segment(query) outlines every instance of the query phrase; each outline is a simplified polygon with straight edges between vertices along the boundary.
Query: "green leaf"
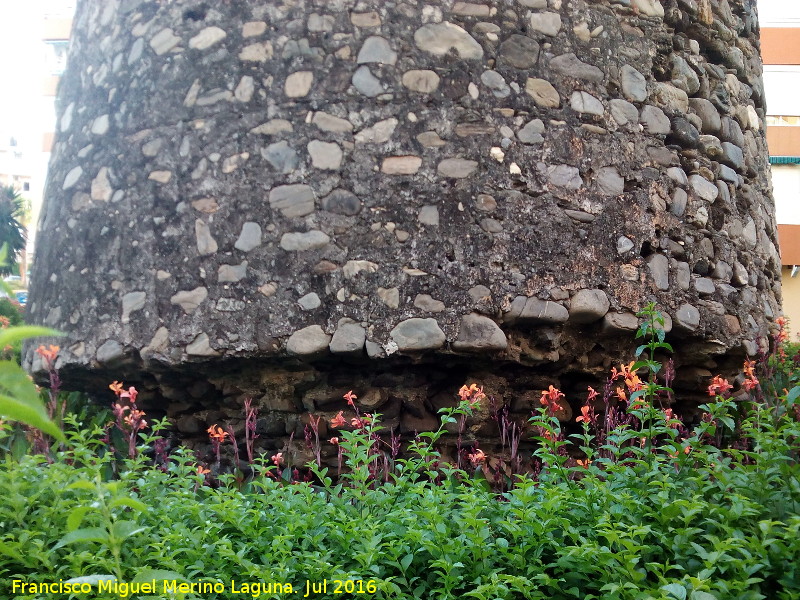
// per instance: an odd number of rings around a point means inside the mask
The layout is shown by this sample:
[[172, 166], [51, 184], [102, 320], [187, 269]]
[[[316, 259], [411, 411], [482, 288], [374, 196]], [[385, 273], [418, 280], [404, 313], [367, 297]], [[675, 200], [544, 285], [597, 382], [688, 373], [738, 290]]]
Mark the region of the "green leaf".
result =
[[108, 541], [108, 533], [105, 528], [97, 527], [79, 529], [68, 533], [58, 542], [54, 548], [59, 548], [68, 544], [91, 541], [105, 543]]
[[67, 531], [71, 532], [79, 528], [86, 514], [94, 509], [94, 507], [89, 505], [83, 505], [77, 507], [71, 511], [67, 519]]
[[800, 395], [800, 386], [794, 386], [789, 392], [786, 397], [786, 400], [788, 407], [793, 407], [796, 401]]
[[672, 597], [678, 600], [685, 600], [687, 595], [686, 588], [682, 585], [677, 583], [673, 583], [661, 587], [660, 589], [665, 591], [669, 593]]
[[701, 591], [693, 591], [690, 597], [690, 600], [718, 600], [716, 596], [707, 592]]
[[173, 571], [145, 568], [138, 571], [135, 577], [133, 578], [132, 583], [144, 583], [152, 580], [161, 581], [171, 581], [173, 580], [188, 581], [184, 576]]
[[29, 338], [46, 336], [50, 337], [57, 336], [62, 336], [66, 335], [53, 329], [37, 326], [17, 326], [10, 327], [0, 331], [0, 348], [11, 345]]
[[36, 428], [60, 441], [66, 441], [64, 435], [58, 428], [49, 418], [41, 402], [37, 399], [38, 406], [28, 404], [24, 401], [4, 395], [0, 394], [0, 415], [4, 418], [23, 423]]
[[68, 485], [65, 489], [70, 490], [79, 489], [91, 491], [96, 491], [96, 487], [94, 483], [86, 480], [78, 480]]
[[400, 564], [403, 570], [403, 571], [407, 570], [409, 566], [413, 560], [413, 554], [407, 554], [402, 560], [401, 558]]
[[148, 527], [141, 526], [134, 521], [125, 520], [115, 522], [112, 528], [112, 532], [115, 538], [120, 540], [124, 540], [138, 533], [145, 531]]
[[123, 506], [142, 512], [147, 512], [148, 508], [144, 503], [136, 499], [128, 497], [120, 497], [114, 499], [108, 504], [109, 508], [115, 508]]

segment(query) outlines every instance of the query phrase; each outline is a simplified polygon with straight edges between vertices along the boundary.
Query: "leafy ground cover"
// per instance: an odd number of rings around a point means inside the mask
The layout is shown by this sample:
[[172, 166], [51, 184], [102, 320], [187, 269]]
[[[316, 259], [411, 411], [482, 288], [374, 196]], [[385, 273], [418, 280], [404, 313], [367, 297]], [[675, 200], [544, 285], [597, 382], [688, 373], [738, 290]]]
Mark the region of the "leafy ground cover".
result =
[[[457, 406], [443, 410], [440, 431], [419, 434], [401, 454], [394, 451], [399, 441], [381, 429], [380, 415], [360, 412], [356, 393], [346, 395], [354, 416], [333, 419], [342, 468], [332, 473], [315, 460], [303, 469], [287, 465], [285, 455], [254, 456], [255, 411], [248, 405], [245, 439], [234, 446], [247, 470], [220, 473], [220, 449], [234, 434], [217, 424], [208, 429], [216, 460], [206, 465], [185, 448], [166, 454], [162, 435], [169, 424], [149, 419], [136, 405], [136, 389], [114, 382], [112, 414], [107, 418], [70, 413], [54, 394], [41, 410], [65, 432], [63, 443], [28, 427], [28, 453], [19, 452], [19, 426], [3, 425], [4, 456], [0, 471], [0, 595], [10, 598], [87, 597], [220, 598], [498, 598], [719, 599], [800, 598], [800, 388], [783, 321], [775, 338], [775, 354], [744, 364], [744, 372], [734, 384], [718, 376], [708, 382], [709, 397], [701, 422], [688, 427], [670, 409], [669, 371], [658, 358], [671, 351], [654, 308], [643, 311], [636, 361], [613, 368], [604, 390], [590, 390], [577, 420], [583, 432], [566, 434], [555, 414], [564, 394], [554, 388], [542, 391], [541, 406], [528, 425], [540, 443], [531, 460], [532, 469], [507, 472], [480, 448], [464, 446], [455, 465], [442, 461], [436, 443], [446, 430], [459, 430], [464, 419], [488, 400], [478, 383], [461, 389]], [[307, 438], [311, 450], [320, 448], [313, 417]], [[0, 379], [6, 397], [24, 392], [21, 382], [11, 389]], [[57, 349], [41, 348], [52, 367]]]

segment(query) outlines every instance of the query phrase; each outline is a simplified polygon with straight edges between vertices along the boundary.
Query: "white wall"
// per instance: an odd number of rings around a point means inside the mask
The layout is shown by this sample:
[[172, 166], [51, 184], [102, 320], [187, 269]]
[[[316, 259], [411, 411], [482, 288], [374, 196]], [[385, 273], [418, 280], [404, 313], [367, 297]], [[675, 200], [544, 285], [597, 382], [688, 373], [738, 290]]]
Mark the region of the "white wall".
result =
[[777, 27], [800, 27], [800, 3], [795, 0], [758, 0], [759, 21], [762, 27], [766, 26]]
[[771, 166], [773, 188], [776, 207], [777, 222], [781, 224], [791, 224], [800, 225], [800, 165], [775, 165]]

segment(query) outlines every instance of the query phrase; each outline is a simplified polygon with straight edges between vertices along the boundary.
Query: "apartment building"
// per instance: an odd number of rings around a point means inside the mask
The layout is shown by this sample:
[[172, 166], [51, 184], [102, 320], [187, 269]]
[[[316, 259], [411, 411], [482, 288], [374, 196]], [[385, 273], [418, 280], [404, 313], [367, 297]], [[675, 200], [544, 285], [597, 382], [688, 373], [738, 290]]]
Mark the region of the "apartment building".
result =
[[762, 52], [764, 64], [764, 80], [767, 104], [767, 131], [782, 262], [782, 278], [784, 313], [793, 324], [793, 331], [800, 334], [800, 3], [789, 3], [782, 0], [759, 0]]

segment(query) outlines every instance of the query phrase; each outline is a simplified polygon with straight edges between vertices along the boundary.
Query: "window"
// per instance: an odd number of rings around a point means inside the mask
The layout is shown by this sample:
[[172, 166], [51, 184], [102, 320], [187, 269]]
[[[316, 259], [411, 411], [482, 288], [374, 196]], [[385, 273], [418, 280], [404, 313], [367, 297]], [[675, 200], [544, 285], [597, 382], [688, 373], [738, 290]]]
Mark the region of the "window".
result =
[[23, 191], [26, 192], [30, 191], [30, 182], [24, 182], [23, 185]]
[[66, 67], [67, 55], [69, 42], [65, 40], [51, 40], [45, 41], [46, 49], [45, 61], [47, 70], [53, 75], [62, 75]]

